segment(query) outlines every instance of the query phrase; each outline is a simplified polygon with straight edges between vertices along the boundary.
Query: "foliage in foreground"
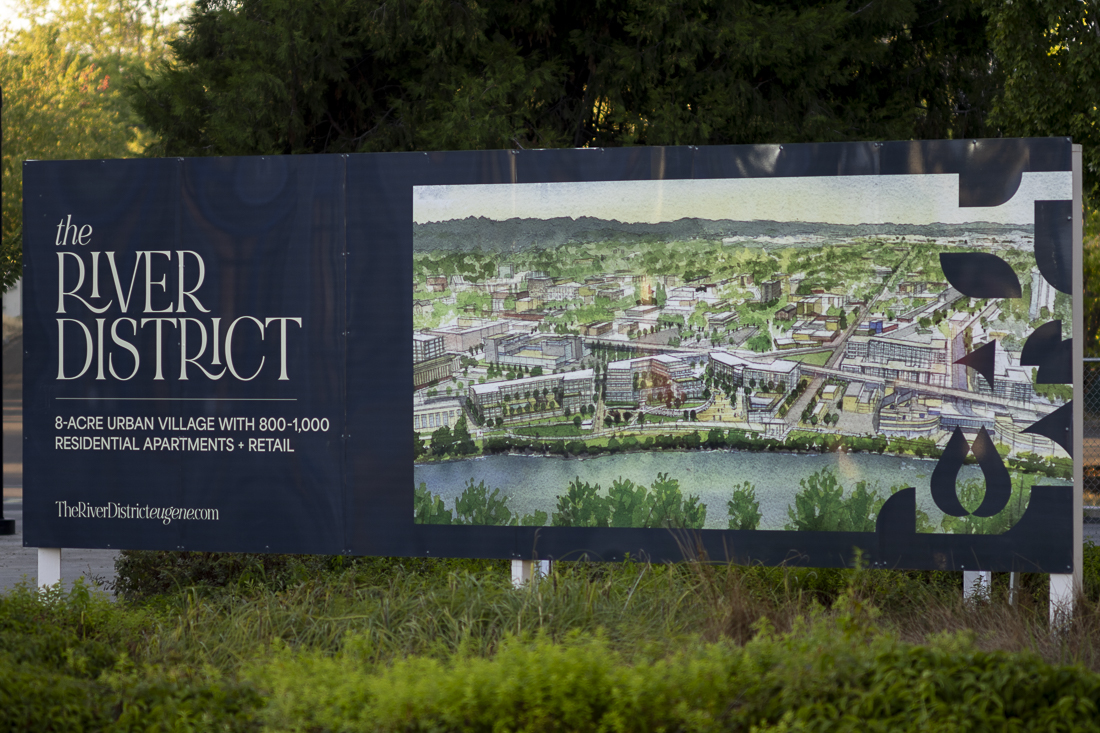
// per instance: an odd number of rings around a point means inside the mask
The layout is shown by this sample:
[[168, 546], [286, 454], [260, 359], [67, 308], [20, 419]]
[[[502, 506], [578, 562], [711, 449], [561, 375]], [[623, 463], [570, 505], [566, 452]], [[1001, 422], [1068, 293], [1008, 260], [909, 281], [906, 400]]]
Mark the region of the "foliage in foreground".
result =
[[127, 653], [141, 637], [148, 614], [116, 607], [100, 595], [94, 595], [80, 582], [68, 593], [56, 588], [42, 594], [22, 586], [0, 597], [0, 731], [148, 731], [157, 726], [166, 731], [209, 730], [246, 730], [263, 698], [252, 685], [223, 676], [216, 669], [194, 670], [181, 665], [167, 665], [161, 660], [138, 667], [128, 659]]
[[604, 729], [772, 727], [800, 728], [805, 718], [821, 721], [821, 730], [852, 729], [863, 718], [904, 730], [903, 722], [996, 729], [1002, 715], [1023, 731], [1058, 714], [1068, 729], [1096, 714], [1100, 651], [1100, 548], [1086, 549], [1087, 601], [1064, 632], [1052, 635], [1047, 624], [1045, 576], [1027, 576], [1018, 607], [1004, 604], [1005, 578], [997, 575], [989, 602], [963, 603], [959, 574], [752, 567], [684, 562], [678, 565], [555, 563], [553, 575], [532, 586], [513, 589], [504, 562], [490, 561], [126, 552], [120, 562], [121, 600], [114, 602], [79, 585], [70, 593], [21, 587], [0, 596], [0, 730], [308, 730], [485, 729], [485, 720], [500, 721], [500, 729]]
[[171, 9], [169, 0], [16, 0], [5, 5], [5, 17], [0, 20], [0, 84], [3, 94], [2, 226], [0, 230], [0, 290], [10, 288], [22, 273], [22, 165], [25, 160], [48, 160], [122, 158], [140, 154], [150, 139], [150, 131], [137, 120], [121, 90], [140, 70], [148, 70], [169, 54], [167, 43], [177, 32], [176, 24], [166, 21]]
[[1033, 655], [980, 651], [966, 634], [946, 635], [925, 646], [904, 643], [874, 626], [872, 608], [846, 597], [840, 613], [831, 619], [819, 611], [797, 621], [791, 632], [777, 633], [763, 621], [755, 638], [742, 647], [728, 641], [710, 644], [694, 641], [665, 657], [628, 659], [599, 635], [576, 635], [557, 643], [543, 636], [531, 640], [507, 639], [491, 659], [461, 652], [448, 659], [414, 656], [377, 669], [361, 657], [361, 650], [370, 651], [370, 638], [352, 635], [340, 654], [332, 656], [283, 650], [249, 675], [272, 694], [262, 717], [273, 729], [301, 731], [431, 730], [628, 731], [781, 729], [914, 731], [946, 726], [1022, 730], [1094, 730], [1100, 713], [1100, 675], [1078, 668], [1049, 666]]

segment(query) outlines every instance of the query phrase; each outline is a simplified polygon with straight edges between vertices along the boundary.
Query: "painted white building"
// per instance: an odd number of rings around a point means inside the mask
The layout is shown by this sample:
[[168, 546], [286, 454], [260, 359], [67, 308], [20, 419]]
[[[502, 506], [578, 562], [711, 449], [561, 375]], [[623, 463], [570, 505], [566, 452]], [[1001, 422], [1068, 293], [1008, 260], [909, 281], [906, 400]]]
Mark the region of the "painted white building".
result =
[[1029, 319], [1034, 320], [1041, 318], [1041, 309], [1046, 306], [1048, 313], [1052, 316], [1054, 311], [1055, 291], [1041, 274], [1038, 269], [1034, 268], [1031, 273], [1031, 295], [1029, 311]]

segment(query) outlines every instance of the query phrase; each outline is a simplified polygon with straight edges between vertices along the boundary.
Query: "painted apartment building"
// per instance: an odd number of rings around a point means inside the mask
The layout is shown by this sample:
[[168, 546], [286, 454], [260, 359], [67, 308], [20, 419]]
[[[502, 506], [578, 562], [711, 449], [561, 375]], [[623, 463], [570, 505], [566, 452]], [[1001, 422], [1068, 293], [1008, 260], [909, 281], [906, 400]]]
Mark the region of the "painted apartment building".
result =
[[587, 290], [591, 290], [578, 282], [567, 281], [550, 285], [546, 290], [544, 300], [549, 301], [565, 301], [574, 300], [580, 297], [582, 289]]
[[874, 384], [859, 382], [853, 382], [848, 386], [842, 399], [843, 411], [855, 414], [872, 414], [878, 405], [883, 392], [882, 388]]
[[506, 320], [491, 321], [477, 320], [471, 325], [457, 325], [445, 326], [429, 331], [432, 335], [443, 336], [445, 350], [453, 352], [468, 352], [471, 347], [483, 345], [484, 341], [490, 336], [503, 333], [509, 330], [511, 323]]
[[525, 405], [535, 393], [541, 395], [544, 389], [548, 396], [555, 395], [556, 409], [540, 412], [540, 416], [561, 416], [568, 407], [572, 414], [578, 412], [581, 406], [593, 403], [595, 384], [593, 369], [585, 370], [473, 385], [467, 389], [468, 396], [479, 409], [486, 420], [494, 420], [498, 417], [511, 418], [511, 409]]
[[585, 355], [582, 338], [575, 335], [529, 334], [504, 333], [488, 337], [485, 342], [485, 357], [487, 361], [506, 365], [532, 367], [541, 367], [545, 370], [551, 370], [579, 360]]
[[930, 436], [940, 430], [940, 409], [942, 405], [942, 398], [927, 396], [919, 396], [914, 390], [898, 389], [881, 400], [876, 412], [876, 418], [873, 424], [876, 432], [881, 432], [891, 437], [896, 436], [911, 438]]
[[877, 377], [889, 381], [898, 380], [946, 387], [948, 375], [947, 355], [948, 347], [947, 340], [937, 331], [920, 331], [910, 328], [883, 336], [852, 336], [847, 340], [841, 370]]
[[445, 353], [444, 340], [442, 336], [430, 333], [418, 332], [413, 334], [413, 363], [417, 363], [440, 357]]
[[754, 384], [759, 386], [771, 384], [775, 387], [782, 384], [785, 391], [791, 389], [802, 376], [799, 362], [780, 359], [767, 361], [751, 361], [725, 351], [712, 351], [709, 355], [709, 364], [715, 375], [726, 379], [736, 387]]
[[1055, 290], [1041, 274], [1037, 268], [1033, 268], [1031, 274], [1029, 318], [1035, 320], [1040, 318], [1044, 307], [1048, 309], [1048, 317], [1053, 314], [1055, 303]]
[[445, 340], [442, 336], [427, 332], [413, 332], [413, 375], [414, 389], [418, 389], [435, 382], [450, 378], [453, 372], [454, 356], [445, 352]]
[[696, 398], [701, 396], [704, 388], [700, 372], [689, 361], [673, 355], [663, 354], [613, 362], [607, 365], [607, 401], [627, 403], [655, 401], [662, 402], [670, 398]]

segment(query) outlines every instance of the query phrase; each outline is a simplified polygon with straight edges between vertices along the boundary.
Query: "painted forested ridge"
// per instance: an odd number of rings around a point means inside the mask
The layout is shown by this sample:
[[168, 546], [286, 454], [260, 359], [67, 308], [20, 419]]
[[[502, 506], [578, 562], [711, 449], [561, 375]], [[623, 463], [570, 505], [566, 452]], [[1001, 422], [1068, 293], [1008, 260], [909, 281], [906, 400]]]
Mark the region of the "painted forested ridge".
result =
[[[141, 60], [124, 73], [130, 103], [103, 126], [93, 118], [102, 105], [76, 105], [75, 122], [48, 114], [40, 126], [83, 129], [96, 150], [75, 147], [59, 157], [125, 156], [137, 129], [144, 154], [178, 156], [591, 146], [716, 144], [1051, 135], [1071, 135], [1086, 148], [1086, 190], [1095, 198], [1100, 161], [1097, 101], [1100, 28], [1091, 5], [1073, 0], [1005, 4], [988, 0], [762, 3], [691, 0], [669, 4], [640, 0], [596, 4], [565, 0], [534, 3], [348, 0], [201, 0], [193, 6], [176, 41], [169, 26], [154, 22], [165, 5], [159, 2], [111, 3], [111, 14], [86, 0], [67, 0], [55, 15], [34, 12], [35, 2], [26, 3], [25, 17], [50, 18], [36, 37], [6, 32], [3, 43], [7, 68], [18, 69], [29, 42], [40, 56], [50, 43], [58, 44], [52, 59], [73, 58], [84, 73], [94, 61], [102, 73], [107, 59]], [[27, 157], [52, 157], [13, 144], [21, 91], [5, 71], [5, 149], [8, 153], [3, 260], [5, 288], [21, 268], [16, 164]], [[98, 150], [122, 132], [123, 147]], [[112, 74], [111, 95], [124, 85]]]

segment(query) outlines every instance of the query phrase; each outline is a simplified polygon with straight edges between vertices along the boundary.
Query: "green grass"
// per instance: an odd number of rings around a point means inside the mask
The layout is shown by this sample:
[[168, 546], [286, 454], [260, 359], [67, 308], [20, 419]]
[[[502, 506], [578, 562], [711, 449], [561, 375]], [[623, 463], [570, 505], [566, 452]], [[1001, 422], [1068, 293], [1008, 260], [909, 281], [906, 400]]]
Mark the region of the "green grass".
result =
[[666, 423], [683, 422], [682, 415], [677, 417], [671, 417], [662, 415], [646, 414], [645, 417], [645, 424], [658, 423]]
[[826, 352], [815, 352], [807, 354], [794, 355], [781, 357], [783, 359], [819, 366], [823, 366], [828, 360], [834, 352]]
[[518, 420], [506, 423], [506, 425], [513, 429], [531, 426], [536, 426], [560, 424], [564, 419], [571, 421], [573, 417], [563, 418], [560, 414], [547, 417], [539, 418], [533, 418], [529, 420]]
[[516, 434], [533, 437], [575, 437], [587, 435], [591, 432], [583, 430], [570, 423], [566, 424], [557, 424], [541, 426], [533, 426], [516, 428], [514, 431]]
[[748, 567], [694, 562], [680, 564], [557, 562], [549, 579], [513, 589], [506, 561], [493, 561], [149, 552], [122, 552], [116, 603], [79, 585], [70, 592], [22, 586], [0, 595], [0, 730], [28, 730], [482, 730], [864, 729], [899, 730], [945, 729], [1090, 729], [1100, 704], [1100, 548], [1086, 550], [1086, 595], [1073, 621], [1056, 635], [1047, 626], [1046, 576], [1026, 575], [1019, 604], [1006, 604], [1007, 576], [997, 573], [990, 601], [976, 605], [962, 602], [960, 573]]

